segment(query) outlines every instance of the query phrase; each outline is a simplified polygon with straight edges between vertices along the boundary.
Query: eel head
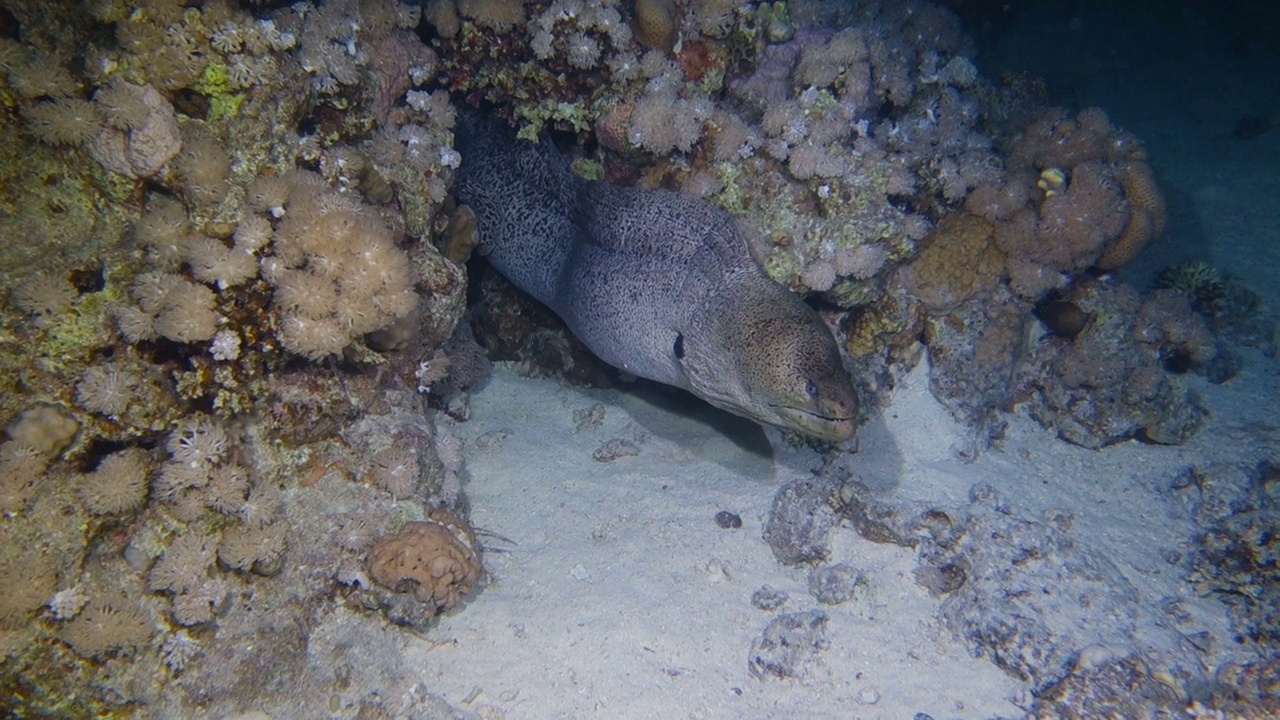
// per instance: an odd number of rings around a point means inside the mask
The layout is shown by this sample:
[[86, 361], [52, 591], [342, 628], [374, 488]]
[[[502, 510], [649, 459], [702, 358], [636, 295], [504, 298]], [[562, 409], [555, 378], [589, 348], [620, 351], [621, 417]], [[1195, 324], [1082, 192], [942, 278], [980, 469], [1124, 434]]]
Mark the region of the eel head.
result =
[[853, 436], [859, 403], [849, 374], [842, 363], [833, 336], [821, 318], [800, 299], [779, 287], [771, 302], [755, 305], [753, 313], [730, 312], [720, 318], [729, 331], [715, 334], [710, 347], [692, 337], [683, 365], [692, 391], [712, 404], [750, 419], [821, 440], [843, 441]]

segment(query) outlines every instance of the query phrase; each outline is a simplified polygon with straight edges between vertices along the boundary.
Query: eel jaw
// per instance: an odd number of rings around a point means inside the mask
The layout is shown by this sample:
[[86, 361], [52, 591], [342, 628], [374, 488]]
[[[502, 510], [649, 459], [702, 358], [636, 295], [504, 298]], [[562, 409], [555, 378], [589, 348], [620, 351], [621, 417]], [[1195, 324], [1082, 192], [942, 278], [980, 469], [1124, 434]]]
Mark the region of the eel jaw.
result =
[[774, 423], [785, 429], [794, 431], [819, 440], [834, 442], [841, 442], [849, 439], [854, 435], [855, 425], [852, 416], [836, 415], [826, 415], [816, 410], [802, 407], [776, 405], [772, 407], [782, 422]]

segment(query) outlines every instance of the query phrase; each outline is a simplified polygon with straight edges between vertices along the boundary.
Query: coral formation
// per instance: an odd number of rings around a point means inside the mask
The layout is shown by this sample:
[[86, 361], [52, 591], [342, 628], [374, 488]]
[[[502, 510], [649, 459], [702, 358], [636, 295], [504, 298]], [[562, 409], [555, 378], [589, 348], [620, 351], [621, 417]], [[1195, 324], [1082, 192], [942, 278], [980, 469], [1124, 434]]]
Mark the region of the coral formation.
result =
[[371, 578], [388, 588], [397, 589], [412, 582], [414, 596], [434, 612], [444, 612], [454, 607], [472, 591], [480, 578], [482, 570], [473, 530], [462, 519], [447, 510], [438, 509], [431, 512], [428, 520], [409, 523], [400, 531], [378, 541], [369, 553], [368, 565]]
[[82, 478], [78, 487], [79, 494], [86, 507], [95, 514], [115, 514], [135, 510], [142, 506], [146, 500], [148, 472], [147, 453], [137, 447], [116, 452], [103, 459], [95, 470]]
[[[447, 439], [434, 440], [424, 398], [410, 391], [392, 403], [382, 387], [408, 387], [421, 360], [437, 355], [462, 316], [466, 273], [432, 246], [435, 221], [459, 158], [451, 149], [453, 108], [436, 78], [436, 58], [413, 33], [420, 11], [394, 2], [298, 4], [285, 8], [159, 1], [135, 7], [108, 1], [63, 17], [15, 5], [23, 41], [0, 39], [0, 91], [9, 110], [0, 114], [0, 232], [7, 240], [0, 271], [8, 281], [3, 318], [6, 440], [0, 447], [0, 558], [0, 614], [4, 686], [24, 688], [6, 699], [5, 712], [53, 716], [103, 715], [155, 704], [159, 714], [190, 715], [180, 684], [230, 713], [237, 683], [257, 683], [251, 666], [271, 652], [252, 640], [297, 608], [332, 604], [340, 563], [356, 563], [368, 545], [351, 550], [316, 516], [335, 513], [334, 527], [364, 526], [369, 537], [386, 533], [395, 513], [425, 516], [428, 502], [460, 508], [461, 457]], [[412, 464], [415, 493], [394, 503], [387, 484], [364, 484], [369, 454], [345, 451], [338, 429], [393, 405], [427, 431], [415, 439], [416, 463], [376, 466], [398, 481]]]
[[149, 640], [153, 632], [151, 620], [136, 600], [119, 591], [102, 591], [95, 593], [84, 609], [72, 620], [67, 623], [62, 632], [62, 639], [83, 657], [100, 657], [110, 651], [136, 648]]
[[1176, 373], [1205, 368], [1217, 352], [1216, 340], [1203, 321], [1180, 296], [1162, 295], [1163, 290], [1144, 299], [1130, 288], [1100, 280], [1078, 284], [1061, 294], [1061, 300], [1072, 303], [1094, 319], [1074, 339], [1048, 338], [1030, 348], [1022, 374], [1031, 415], [1070, 442], [1096, 448], [1133, 437], [1163, 444], [1181, 444], [1197, 432], [1207, 416], [1201, 401], [1176, 378]]
[[[532, 138], [548, 127], [578, 139], [574, 168], [614, 182], [671, 188], [713, 200], [740, 218], [754, 254], [773, 277], [822, 302], [867, 390], [885, 391], [928, 343], [936, 393], [967, 421], [995, 433], [997, 412], [1019, 399], [1062, 435], [1093, 447], [1129, 437], [1176, 443], [1194, 431], [1204, 413], [1176, 375], [1186, 370], [1226, 379], [1224, 340], [1275, 350], [1257, 295], [1199, 269], [1172, 274], [1165, 292], [1142, 298], [1083, 272], [1120, 267], [1160, 234], [1166, 209], [1140, 143], [1097, 111], [1047, 108], [1043, 88], [1022, 78], [993, 84], [979, 75], [956, 17], [928, 3], [618, 2], [485, 0], [259, 3], [104, 0], [63, 18], [36, 3], [8, 3], [19, 31], [0, 39], [0, 273], [4, 278], [0, 464], [0, 651], [2, 680], [24, 683], [14, 713], [82, 717], [144, 709], [160, 715], [231, 714], [245, 696], [295, 716], [387, 708], [394, 701], [350, 688], [316, 700], [271, 687], [269, 676], [333, 683], [320, 655], [360, 653], [355, 630], [391, 621], [422, 627], [475, 590], [481, 575], [479, 548], [465, 516], [463, 449], [445, 425], [468, 417], [467, 393], [484, 382], [490, 359], [515, 359], [526, 374], [556, 373], [601, 386], [617, 380], [540, 309], [482, 274], [473, 337], [463, 318], [475, 222], [447, 196], [461, 158], [452, 145], [457, 103], [489, 103]], [[790, 484], [779, 493], [765, 535], [778, 558], [793, 564], [825, 558], [838, 516], [829, 477]], [[804, 660], [822, 648], [821, 619], [795, 615], [766, 630], [750, 659], [762, 675], [803, 675]], [[919, 576], [944, 598], [965, 591], [963, 575], [941, 561]], [[1027, 337], [1053, 302], [1079, 312], [1038, 343]], [[399, 715], [430, 704], [416, 690], [396, 700]], [[1253, 539], [1255, 530], [1222, 519], [1223, 537]], [[382, 656], [368, 656], [369, 677], [394, 677]], [[1241, 627], [1268, 627], [1246, 612]]]

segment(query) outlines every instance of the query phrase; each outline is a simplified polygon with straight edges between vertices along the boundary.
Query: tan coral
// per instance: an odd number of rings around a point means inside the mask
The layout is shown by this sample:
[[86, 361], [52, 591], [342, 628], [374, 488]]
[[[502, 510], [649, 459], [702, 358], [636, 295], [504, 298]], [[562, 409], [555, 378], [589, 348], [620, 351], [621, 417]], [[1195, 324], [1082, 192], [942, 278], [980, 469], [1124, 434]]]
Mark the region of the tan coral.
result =
[[473, 530], [465, 521], [447, 510], [433, 510], [427, 521], [409, 523], [399, 532], [384, 538], [375, 545], [369, 554], [368, 565], [371, 576], [378, 583], [394, 590], [407, 581], [416, 582], [415, 595], [419, 601], [433, 604], [438, 612], [443, 612], [455, 606], [471, 592], [481, 575], [482, 570]]
[[678, 28], [675, 3], [671, 0], [636, 0], [634, 6], [634, 17], [632, 28], [635, 38], [644, 46], [651, 49], [670, 51], [676, 43]]
[[1127, 161], [1118, 166], [1117, 171], [1126, 199], [1130, 205], [1129, 219], [1122, 232], [1105, 246], [1096, 266], [1103, 270], [1114, 270], [1133, 260], [1152, 241], [1162, 234], [1166, 220], [1166, 203], [1149, 165], [1140, 161]]
[[33, 405], [25, 410], [7, 427], [6, 431], [10, 439], [19, 444], [37, 451], [45, 460], [52, 460], [61, 454], [75, 439], [81, 424], [70, 411], [60, 405], [42, 402]]
[[929, 238], [924, 241], [925, 247], [914, 261], [904, 269], [902, 277], [907, 290], [930, 310], [937, 312], [946, 312], [969, 299], [994, 288], [997, 284], [1004, 265], [1004, 257], [993, 241], [994, 227], [984, 219], [965, 213], [954, 213], [944, 217]]

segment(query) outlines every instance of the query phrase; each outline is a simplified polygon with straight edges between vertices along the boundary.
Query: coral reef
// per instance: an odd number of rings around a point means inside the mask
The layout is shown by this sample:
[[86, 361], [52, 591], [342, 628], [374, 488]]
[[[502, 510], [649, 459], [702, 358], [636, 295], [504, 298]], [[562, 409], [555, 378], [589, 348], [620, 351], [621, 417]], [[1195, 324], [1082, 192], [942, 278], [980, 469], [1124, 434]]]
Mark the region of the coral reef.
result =
[[1217, 352], [1216, 338], [1184, 299], [1161, 290], [1145, 299], [1129, 287], [1101, 280], [1079, 283], [1060, 295], [1060, 300], [1074, 304], [1093, 320], [1073, 339], [1047, 337], [1030, 347], [1020, 381], [1030, 414], [1069, 442], [1096, 448], [1133, 437], [1160, 444], [1181, 444], [1194, 435], [1206, 418], [1206, 411], [1198, 397], [1176, 378], [1179, 373], [1205, 368]]
[[[928, 344], [935, 392], [968, 422], [996, 435], [999, 411], [1017, 400], [1071, 441], [1096, 446], [1130, 437], [1177, 443], [1194, 431], [1204, 412], [1175, 376], [1189, 370], [1224, 379], [1222, 338], [1275, 350], [1255, 294], [1179, 276], [1147, 299], [1083, 272], [1122, 266], [1160, 233], [1166, 208], [1140, 144], [1094, 108], [1075, 113], [1045, 106], [1043, 87], [1023, 78], [993, 84], [978, 74], [955, 16], [929, 3], [513, 0], [256, 3], [103, 0], [69, 13], [60, 4], [8, 2], [15, 29], [0, 40], [0, 301], [0, 425], [0, 678], [16, 715], [231, 714], [247, 696], [284, 715], [407, 715], [448, 710], [400, 669], [393, 636], [377, 654], [358, 641], [394, 622], [422, 629], [477, 588], [483, 571], [462, 488], [464, 452], [447, 423], [468, 417], [467, 393], [484, 382], [490, 358], [518, 361], [524, 371], [607, 386], [618, 380], [541, 309], [483, 274], [471, 328], [462, 326], [475, 224], [447, 196], [461, 158], [452, 146], [457, 103], [490, 104], [532, 138], [547, 129], [575, 136], [575, 170], [613, 182], [659, 186], [707, 197], [739, 217], [769, 275], [822, 304], [867, 392], [885, 392]], [[831, 476], [794, 482], [779, 492], [765, 535], [778, 558], [790, 564], [823, 560], [844, 506]], [[822, 646], [822, 618], [797, 614], [765, 629], [749, 660], [756, 674], [797, 676]], [[1033, 312], [1051, 305], [1075, 317], [1076, 329], [1032, 343]], [[969, 588], [959, 559], [918, 575], [948, 598]], [[1013, 661], [1017, 670], [1052, 683], [1064, 664]], [[833, 571], [820, 586], [848, 595], [848, 573]], [[308, 683], [337, 689], [312, 699], [294, 692]], [[600, 456], [617, 457], [637, 444], [621, 439]], [[330, 658], [350, 658], [335, 686]]]
[[[435, 250], [433, 231], [458, 157], [451, 149], [452, 106], [436, 78], [437, 58], [414, 34], [419, 9], [391, 2], [298, 4], [285, 8], [159, 1], [135, 5], [106, 1], [61, 17], [26, 3], [9, 4], [23, 40], [0, 39], [0, 232], [6, 240], [0, 268], [6, 287], [0, 325], [6, 391], [0, 409], [6, 440], [0, 447], [0, 650], [5, 713], [64, 717], [131, 714], [232, 713], [247, 696], [273, 712], [330, 713], [329, 705], [271, 685], [260, 667], [276, 667], [291, 678], [319, 671], [296, 653], [309, 635], [282, 627], [353, 597], [354, 608], [367, 589], [346, 572], [360, 567], [375, 538], [445, 505], [465, 517], [461, 453], [447, 432], [437, 433], [414, 373], [454, 333], [465, 304], [465, 270]], [[459, 350], [463, 378], [437, 377], [440, 387], [466, 388], [479, 381], [475, 361]], [[354, 427], [395, 427], [398, 455]], [[361, 609], [369, 624], [386, 623], [384, 614]], [[421, 699], [381, 697], [410, 709]]]

